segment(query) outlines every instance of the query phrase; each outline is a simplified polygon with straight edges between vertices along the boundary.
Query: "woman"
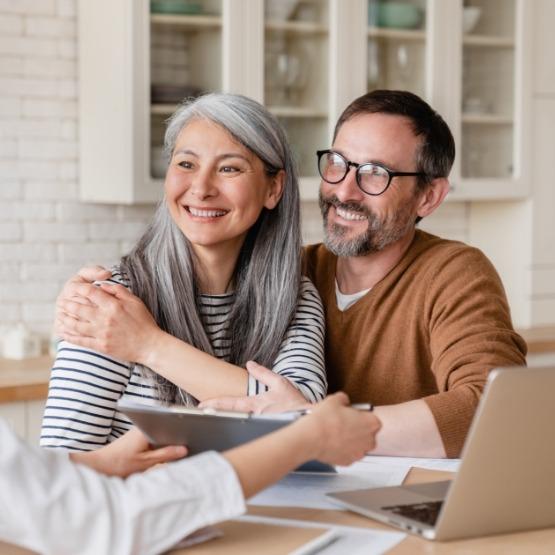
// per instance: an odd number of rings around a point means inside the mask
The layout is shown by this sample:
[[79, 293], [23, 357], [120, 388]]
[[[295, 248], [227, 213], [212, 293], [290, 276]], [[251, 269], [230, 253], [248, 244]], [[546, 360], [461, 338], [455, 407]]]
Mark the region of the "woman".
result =
[[213, 397], [260, 393], [265, 387], [249, 377], [243, 366], [253, 359], [291, 381], [308, 402], [320, 400], [326, 392], [323, 357], [324, 322], [321, 304], [314, 286], [300, 275], [299, 196], [291, 153], [280, 125], [260, 104], [241, 95], [210, 94], [183, 105], [170, 119], [164, 142], [170, 159], [165, 182], [165, 197], [146, 233], [112, 273], [110, 283], [87, 289], [86, 298], [64, 303], [64, 310], [73, 316], [62, 318], [63, 337], [73, 343], [61, 342], [52, 372], [41, 438], [42, 446], [91, 450], [119, 437], [131, 424], [116, 408], [117, 400], [124, 395], [150, 402], [164, 401], [191, 404]]

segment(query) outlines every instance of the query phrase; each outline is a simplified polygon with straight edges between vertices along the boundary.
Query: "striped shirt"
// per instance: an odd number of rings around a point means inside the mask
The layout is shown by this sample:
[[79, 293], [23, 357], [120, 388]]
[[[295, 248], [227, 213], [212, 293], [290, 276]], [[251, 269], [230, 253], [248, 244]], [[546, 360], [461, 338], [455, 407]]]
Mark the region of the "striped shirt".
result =
[[[48, 397], [43, 417], [40, 445], [44, 447], [62, 447], [73, 450], [94, 450], [119, 437], [131, 427], [129, 419], [117, 410], [116, 404], [121, 397], [148, 404], [158, 404], [159, 400], [151, 378], [147, 377], [134, 363], [113, 358], [95, 351], [62, 341], [59, 346], [51, 373]], [[282, 341], [272, 370], [291, 381], [309, 402], [315, 402], [323, 398], [327, 388], [324, 360], [324, 315], [320, 298], [314, 286], [307, 278], [303, 278], [296, 313]], [[233, 304], [234, 293], [222, 295], [201, 295], [199, 306], [200, 317], [215, 354], [219, 358], [227, 360], [230, 353], [230, 342], [226, 329], [227, 320]], [[247, 394], [254, 395], [266, 391], [266, 386], [249, 376]], [[194, 398], [180, 389], [183, 404], [196, 404]], [[112, 281], [128, 286], [118, 272], [114, 272]]]

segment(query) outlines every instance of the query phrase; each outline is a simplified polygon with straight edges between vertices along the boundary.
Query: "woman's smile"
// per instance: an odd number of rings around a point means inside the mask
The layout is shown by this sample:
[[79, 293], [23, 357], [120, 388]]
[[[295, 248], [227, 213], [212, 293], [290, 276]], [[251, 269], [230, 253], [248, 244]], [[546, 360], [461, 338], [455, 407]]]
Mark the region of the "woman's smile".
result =
[[209, 208], [199, 208], [191, 206], [183, 206], [184, 210], [188, 213], [193, 220], [201, 222], [207, 222], [221, 218], [229, 213], [229, 210]]

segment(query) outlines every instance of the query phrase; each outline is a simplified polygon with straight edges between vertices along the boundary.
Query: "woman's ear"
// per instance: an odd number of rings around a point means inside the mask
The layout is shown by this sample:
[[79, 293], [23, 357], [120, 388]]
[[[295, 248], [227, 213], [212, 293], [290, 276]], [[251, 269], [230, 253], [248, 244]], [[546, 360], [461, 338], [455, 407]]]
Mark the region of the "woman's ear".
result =
[[271, 210], [275, 208], [279, 202], [282, 196], [284, 188], [285, 183], [286, 175], [284, 170], [279, 170], [277, 174], [269, 178], [270, 181], [265, 202], [264, 205], [267, 209]]
[[450, 185], [447, 178], [434, 178], [431, 182], [420, 194], [420, 198], [417, 210], [417, 215], [422, 218], [430, 215], [440, 206], [450, 189]]

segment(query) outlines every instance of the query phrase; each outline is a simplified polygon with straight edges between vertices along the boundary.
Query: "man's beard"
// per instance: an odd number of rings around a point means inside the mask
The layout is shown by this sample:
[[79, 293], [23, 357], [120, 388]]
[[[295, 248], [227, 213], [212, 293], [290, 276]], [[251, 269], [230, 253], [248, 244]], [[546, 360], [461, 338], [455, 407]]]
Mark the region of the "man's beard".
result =
[[[363, 256], [371, 253], [380, 251], [404, 237], [414, 227], [416, 217], [413, 212], [410, 204], [405, 205], [396, 213], [394, 218], [387, 218], [381, 219], [367, 207], [356, 202], [341, 203], [335, 195], [325, 198], [320, 190], [319, 197], [319, 204], [323, 219], [324, 237], [324, 244], [335, 256], [348, 257]], [[337, 208], [354, 212], [366, 218], [368, 223], [367, 229], [354, 237], [348, 239], [344, 237], [350, 232], [349, 227], [334, 223], [328, 224], [328, 214], [332, 205]]]

